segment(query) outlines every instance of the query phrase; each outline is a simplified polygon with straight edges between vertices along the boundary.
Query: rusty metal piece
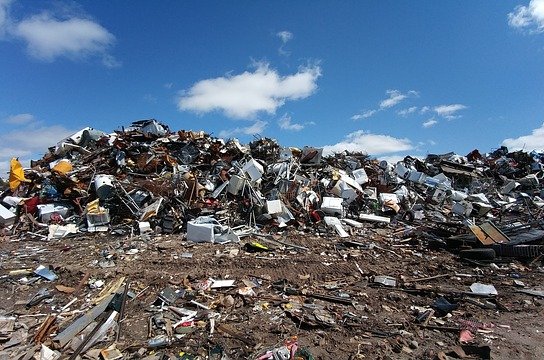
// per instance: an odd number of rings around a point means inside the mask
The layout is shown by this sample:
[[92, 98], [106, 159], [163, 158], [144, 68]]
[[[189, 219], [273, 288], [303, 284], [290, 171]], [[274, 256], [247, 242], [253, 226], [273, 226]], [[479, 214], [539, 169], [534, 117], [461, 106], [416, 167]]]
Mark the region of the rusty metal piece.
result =
[[52, 331], [54, 327], [53, 324], [55, 323], [56, 319], [56, 315], [48, 315], [48, 316], [42, 323], [38, 331], [33, 338], [33, 341], [38, 344], [42, 343], [44, 338], [48, 336]]

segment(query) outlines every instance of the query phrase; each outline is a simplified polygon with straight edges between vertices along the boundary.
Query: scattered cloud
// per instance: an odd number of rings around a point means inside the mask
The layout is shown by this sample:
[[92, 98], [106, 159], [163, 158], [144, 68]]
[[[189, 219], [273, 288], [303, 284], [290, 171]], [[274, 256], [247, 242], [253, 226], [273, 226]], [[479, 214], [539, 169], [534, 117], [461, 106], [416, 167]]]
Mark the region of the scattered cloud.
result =
[[389, 108], [395, 106], [410, 96], [418, 96], [418, 92], [413, 90], [406, 92], [408, 93], [403, 93], [398, 90], [387, 90], [386, 93], [388, 97], [380, 102], [380, 108], [383, 109]]
[[12, 124], [17, 125], [26, 124], [34, 121], [35, 117], [31, 114], [27, 113], [22, 113], [24, 114], [11, 115], [4, 119], [4, 122], [8, 124]]
[[544, 32], [544, 0], [531, 0], [527, 6], [519, 5], [515, 7], [514, 11], [508, 14], [508, 23], [511, 27], [519, 29], [527, 30], [531, 33], [540, 33]]
[[181, 93], [178, 100], [178, 109], [184, 111], [192, 111], [198, 113], [205, 113], [213, 111], [221, 111], [227, 116], [233, 118], [250, 119], [255, 117], [260, 112], [265, 112], [269, 114], [274, 114], [278, 108], [284, 105], [286, 101], [303, 99], [313, 94], [317, 89], [317, 80], [321, 75], [321, 69], [317, 65], [300, 68], [295, 74], [282, 76], [275, 70], [271, 69], [267, 63], [259, 63], [253, 72], [247, 71], [237, 75], [228, 75], [221, 77], [203, 80], [196, 83], [189, 89]]
[[158, 102], [158, 98], [155, 96], [151, 94], [146, 94], [143, 96], [143, 100], [147, 102], [152, 104], [156, 104]]
[[33, 157], [41, 157], [47, 151], [48, 147], [55, 145], [59, 141], [76, 132], [59, 125], [50, 126], [40, 122], [31, 122], [22, 127], [18, 127], [12, 130], [3, 132], [0, 136], [0, 173], [0, 177], [4, 177], [9, 170], [9, 160], [13, 157], [19, 157], [24, 166], [29, 166], [29, 159]]
[[434, 107], [434, 110], [438, 115], [447, 119], [453, 119], [458, 117], [457, 112], [467, 108], [467, 106], [460, 104], [452, 104], [448, 105], [441, 105]]
[[2, 39], [6, 32], [8, 28], [9, 24], [9, 6], [11, 2], [11, 0], [0, 0], [0, 39]]
[[93, 20], [81, 14], [74, 15], [65, 9], [57, 14], [50, 11], [44, 11], [18, 21], [9, 17], [9, 7], [13, 0], [0, 0], [0, 38], [22, 40], [26, 45], [29, 55], [41, 61], [52, 62], [57, 59], [63, 57], [73, 60], [79, 60], [94, 57], [100, 58], [103, 65], [110, 68], [118, 67], [122, 64], [112, 56], [109, 52], [116, 39], [108, 30]]
[[423, 106], [420, 110], [420, 114], [424, 114], [430, 111], [432, 109], [428, 106]]
[[268, 123], [264, 121], [258, 120], [252, 125], [247, 127], [238, 127], [233, 129], [223, 130], [219, 133], [219, 138], [228, 138], [233, 137], [237, 135], [250, 135], [261, 134], [265, 129]]
[[281, 31], [276, 34], [281, 40], [284, 44], [291, 40], [293, 38], [293, 34], [291, 32], [287, 31]]
[[278, 50], [279, 54], [285, 56], [289, 56], [290, 52], [286, 50], [285, 51], [285, 46], [289, 40], [290, 41], [293, 37], [293, 35], [291, 32], [287, 31], [281, 31], [276, 34], [276, 36], [280, 39], [282, 43], [279, 49]]
[[324, 153], [329, 154], [342, 152], [346, 150], [351, 151], [365, 152], [374, 155], [378, 155], [410, 150], [414, 148], [410, 140], [406, 138], [396, 138], [388, 135], [374, 134], [363, 130], [359, 130], [349, 134], [340, 142], [336, 144], [324, 146]]
[[424, 122], [423, 122], [422, 126], [425, 128], [429, 128], [437, 124], [439, 122], [433, 117], [428, 120]]
[[407, 115], [415, 113], [417, 111], [418, 107], [414, 106], [412, 107], [411, 107], [404, 109], [398, 111], [397, 114], [403, 116], [407, 116]]
[[539, 128], [532, 130], [531, 134], [518, 137], [519, 138], [506, 138], [501, 144], [509, 148], [509, 150], [518, 150], [523, 149], [527, 151], [538, 150], [544, 150], [544, 122]]
[[293, 123], [291, 121], [291, 117], [286, 114], [282, 117], [282, 118], [278, 120], [278, 124], [280, 128], [280, 129], [284, 130], [293, 131], [298, 131], [303, 130], [305, 126], [303, 124]]
[[[417, 91], [411, 90], [405, 93], [398, 90], [386, 90], [387, 98], [382, 100], [379, 104], [378, 109], [365, 110], [361, 113], [356, 114], [351, 117], [352, 120], [357, 120], [369, 118], [373, 116], [380, 111], [382, 111], [397, 105], [406, 99], [410, 97], [416, 97], [420, 95]], [[410, 107], [410, 108], [399, 111], [398, 114], [403, 116], [408, 114], [417, 110], [417, 107]]]
[[428, 140], [428, 144], [432, 146], [436, 145], [437, 143], [436, 142], [432, 140]]
[[164, 86], [164, 88], [169, 89], [171, 89], [174, 85], [171, 81], [170, 83], [166, 83], [162, 86]]
[[379, 111], [380, 110], [366, 110], [362, 112], [362, 113], [354, 115], [350, 118], [353, 120], [357, 120], [369, 118], [371, 117]]
[[107, 54], [103, 54], [102, 57], [102, 64], [106, 67], [111, 69], [113, 68], [117, 68], [122, 66], [122, 62], [118, 60], [114, 57], [111, 55]]

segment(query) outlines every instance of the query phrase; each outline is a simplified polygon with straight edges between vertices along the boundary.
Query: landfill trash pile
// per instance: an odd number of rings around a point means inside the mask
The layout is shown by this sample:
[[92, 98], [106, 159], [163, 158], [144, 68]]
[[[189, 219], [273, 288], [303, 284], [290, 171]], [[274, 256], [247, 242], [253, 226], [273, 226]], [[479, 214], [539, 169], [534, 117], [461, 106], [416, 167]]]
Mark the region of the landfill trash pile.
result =
[[[477, 149], [464, 157], [451, 153], [418, 158], [408, 157], [394, 164], [374, 159], [364, 153], [323, 154], [323, 149], [283, 147], [271, 138], [257, 138], [245, 146], [235, 139], [223, 140], [200, 131], [171, 131], [167, 125], [150, 118], [109, 134], [88, 127], [59, 142], [28, 169], [12, 158], [8, 186], [0, 197], [1, 260], [0, 355], [16, 359], [82, 358], [111, 360], [122, 358], [167, 359], [252, 359], [473, 358], [494, 359], [544, 354], [538, 343], [544, 339], [542, 325], [535, 316], [542, 314], [544, 234], [542, 215], [544, 204], [543, 169], [544, 153], [510, 152], [504, 147], [483, 155]], [[528, 326], [539, 330], [519, 340]]]

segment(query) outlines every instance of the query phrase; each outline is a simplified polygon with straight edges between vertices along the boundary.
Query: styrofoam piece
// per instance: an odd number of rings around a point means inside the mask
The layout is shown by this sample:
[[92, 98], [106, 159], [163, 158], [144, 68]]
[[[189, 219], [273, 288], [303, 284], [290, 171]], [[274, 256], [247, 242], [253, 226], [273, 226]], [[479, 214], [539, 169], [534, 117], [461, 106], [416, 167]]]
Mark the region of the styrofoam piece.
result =
[[343, 238], [348, 237], [349, 237], [349, 235], [344, 229], [342, 225], [340, 220], [338, 218], [330, 216], [325, 216], [324, 219], [325, 223], [330, 227], [334, 228], [338, 235]]
[[380, 216], [371, 214], [360, 214], [359, 217], [360, 220], [363, 220], [373, 222], [390, 223], [390, 219], [387, 217]]
[[213, 281], [210, 287], [212, 289], [216, 288], [233, 287], [235, 282], [235, 280], [213, 280]]
[[343, 200], [342, 198], [324, 197], [323, 198], [322, 204], [321, 206], [321, 210], [326, 214], [332, 215], [335, 216], [343, 216], [343, 205], [342, 207]]
[[345, 219], [347, 218], [343, 219], [342, 218], [341, 222], [353, 227], [360, 228], [364, 227], [364, 224], [360, 222], [350, 219]]
[[332, 191], [330, 192], [346, 201], [346, 203], [350, 203], [357, 198], [357, 193], [355, 189], [342, 180], [339, 180], [331, 190]]
[[149, 222], [145, 221], [140, 221], [139, 223], [138, 221], [139, 230], [140, 234], [144, 234], [146, 233], [153, 232], [151, 228], [151, 226]]
[[341, 175], [340, 179], [348, 185], [353, 188], [361, 192], [363, 191], [363, 190], [360, 184], [353, 178], [342, 172]]
[[51, 224], [53, 225], [49, 225], [49, 227], [48, 240], [55, 239], [63, 238], [69, 234], [74, 234], [79, 232], [79, 227], [75, 224], [69, 224], [65, 225]]
[[0, 224], [5, 226], [13, 224], [15, 220], [16, 216], [15, 214], [6, 208], [4, 206], [0, 205]]
[[266, 204], [267, 212], [272, 215], [281, 213], [282, 211], [282, 204], [281, 200], [270, 200], [266, 202]]
[[472, 293], [482, 295], [498, 295], [498, 293], [496, 289], [492, 284], [474, 283], [470, 286]]

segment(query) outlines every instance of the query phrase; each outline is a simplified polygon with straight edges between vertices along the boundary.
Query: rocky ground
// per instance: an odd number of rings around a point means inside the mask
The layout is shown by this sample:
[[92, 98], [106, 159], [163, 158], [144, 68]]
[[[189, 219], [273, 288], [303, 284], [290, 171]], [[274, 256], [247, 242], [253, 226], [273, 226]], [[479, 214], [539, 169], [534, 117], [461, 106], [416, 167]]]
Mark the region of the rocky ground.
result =
[[[21, 359], [37, 350], [33, 338], [49, 314], [57, 314], [53, 325], [40, 340], [52, 349], [60, 347], [51, 339], [91, 307], [92, 302], [104, 288], [122, 277], [128, 282], [129, 288], [119, 340], [111, 331], [105, 341], [94, 344], [93, 349], [106, 348], [114, 343], [126, 358], [148, 357], [158, 359], [162, 355], [192, 354], [202, 359], [211, 358], [210, 351], [222, 349], [225, 358], [246, 359], [254, 357], [261, 351], [297, 337], [299, 346], [316, 359], [443, 359], [451, 358], [542, 359], [544, 355], [543, 299], [517, 291], [524, 289], [538, 289], [544, 278], [541, 260], [524, 263], [508, 261], [477, 265], [463, 262], [454, 254], [443, 249], [433, 249], [412, 239], [394, 235], [392, 229], [369, 226], [362, 234], [348, 238], [291, 232], [271, 237], [246, 237], [238, 244], [193, 244], [176, 235], [140, 237], [101, 235], [83, 235], [46, 242], [39, 239], [5, 237], [0, 244], [0, 316], [16, 318], [14, 329], [0, 331], [0, 358]], [[148, 339], [165, 334], [159, 323], [149, 325], [150, 317], [160, 314], [160, 308], [153, 305], [164, 288], [185, 291], [171, 305], [200, 312], [195, 321], [173, 330], [184, 333], [166, 346], [155, 348], [149, 346]], [[13, 271], [24, 269], [35, 270], [40, 265], [49, 266], [59, 278], [52, 281]], [[497, 296], [473, 296], [469, 286], [474, 283], [492, 284], [498, 292]], [[234, 279], [234, 287], [210, 289], [208, 279]], [[47, 288], [53, 297], [27, 307], [30, 299], [42, 288]], [[454, 307], [443, 313], [433, 304], [441, 298]], [[392, 276], [396, 283], [388, 286], [376, 282], [380, 275]], [[253, 241], [269, 248], [267, 252], [245, 244]], [[99, 356], [92, 350], [83, 355], [90, 358]], [[69, 347], [59, 350], [64, 356], [72, 352]]]

